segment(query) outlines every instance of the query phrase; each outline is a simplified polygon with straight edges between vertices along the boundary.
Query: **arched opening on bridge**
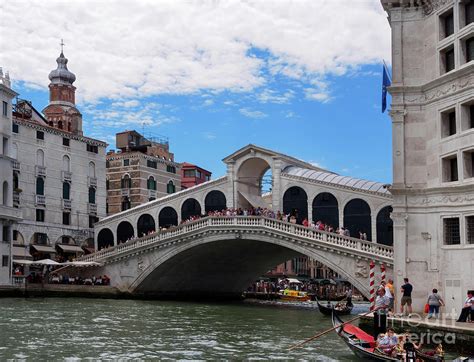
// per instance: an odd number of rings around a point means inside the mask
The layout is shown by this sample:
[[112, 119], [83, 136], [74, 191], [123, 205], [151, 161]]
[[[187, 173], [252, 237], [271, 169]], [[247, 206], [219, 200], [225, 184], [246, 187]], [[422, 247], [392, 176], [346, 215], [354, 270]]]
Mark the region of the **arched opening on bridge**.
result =
[[349, 201], [346, 205], [344, 209], [344, 227], [349, 229], [350, 233], [350, 236], [358, 238], [360, 236], [359, 232], [366, 233], [367, 235], [367, 240], [371, 240], [371, 211], [370, 207], [366, 201], [357, 198]]
[[172, 226], [177, 226], [178, 224], [178, 217], [177, 213], [174, 208], [170, 207], [165, 207], [160, 211], [159, 216], [159, 227], [168, 228]]
[[270, 192], [273, 186], [272, 177], [272, 171], [268, 162], [261, 158], [257, 157], [253, 157], [246, 160], [241, 164], [237, 172], [237, 206], [242, 208], [259, 207], [269, 207], [268, 203], [262, 198], [262, 194]]
[[301, 224], [304, 219], [308, 217], [308, 200], [306, 192], [301, 188], [297, 186], [293, 186], [286, 190], [283, 196], [283, 211], [285, 214], [289, 214], [296, 217], [296, 223]]
[[317, 195], [314, 199], [312, 205], [312, 216], [314, 222], [321, 221], [326, 224], [332, 225], [336, 229], [339, 225], [339, 213], [338, 202], [334, 195], [330, 193], [324, 192]]
[[199, 203], [196, 199], [192, 198], [188, 198], [182, 205], [181, 210], [181, 218], [183, 221], [188, 219], [194, 216], [201, 216], [201, 207]]
[[144, 214], [139, 217], [139, 218], [137, 222], [137, 236], [140, 237], [156, 231], [155, 221], [153, 217], [148, 214]]
[[127, 221], [123, 221], [118, 225], [117, 230], [117, 244], [119, 244], [125, 242], [130, 239], [134, 238], [134, 230], [132, 225]]
[[217, 190], [213, 190], [206, 195], [205, 200], [205, 210], [206, 214], [209, 212], [216, 211], [220, 211], [226, 208], [226, 198], [223, 192]]
[[100, 231], [97, 237], [97, 244], [98, 250], [104, 249], [114, 245], [114, 237], [113, 233], [110, 229], [106, 228]]
[[390, 215], [393, 210], [392, 206], [386, 206], [379, 211], [377, 215], [376, 221], [377, 237], [377, 243], [393, 246], [393, 221], [390, 216]]

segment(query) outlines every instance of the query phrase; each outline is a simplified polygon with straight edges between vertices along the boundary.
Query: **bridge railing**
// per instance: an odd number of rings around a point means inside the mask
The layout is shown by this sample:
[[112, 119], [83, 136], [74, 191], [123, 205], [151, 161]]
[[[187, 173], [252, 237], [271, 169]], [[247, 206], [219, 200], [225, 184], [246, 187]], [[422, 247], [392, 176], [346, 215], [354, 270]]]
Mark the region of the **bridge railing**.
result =
[[256, 216], [214, 216], [203, 218], [146, 236], [112, 247], [111, 247], [77, 259], [83, 261], [96, 261], [137, 249], [147, 245], [158, 244], [191, 232], [209, 227], [243, 226], [254, 227], [258, 226], [298, 236], [306, 239], [310, 241], [317, 241], [327, 244], [349, 249], [356, 250], [387, 258], [393, 258], [393, 248], [389, 246], [346, 236], [319, 230], [274, 219]]

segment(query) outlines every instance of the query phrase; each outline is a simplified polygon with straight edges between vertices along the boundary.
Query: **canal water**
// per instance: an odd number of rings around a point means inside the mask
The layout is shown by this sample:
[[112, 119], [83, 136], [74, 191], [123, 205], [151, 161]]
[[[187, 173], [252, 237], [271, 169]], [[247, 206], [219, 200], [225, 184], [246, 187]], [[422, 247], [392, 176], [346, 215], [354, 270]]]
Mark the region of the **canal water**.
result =
[[299, 308], [277, 305], [238, 303], [220, 304], [156, 301], [90, 299], [29, 298], [25, 299], [0, 299], [0, 360], [14, 359], [19, 360], [134, 359], [182, 359], [186, 360], [223, 359], [305, 359], [327, 361], [355, 360], [353, 356], [333, 332], [313, 342], [308, 343], [304, 348], [288, 352], [287, 347], [332, 326], [330, 319], [324, 316], [311, 304], [303, 305]]

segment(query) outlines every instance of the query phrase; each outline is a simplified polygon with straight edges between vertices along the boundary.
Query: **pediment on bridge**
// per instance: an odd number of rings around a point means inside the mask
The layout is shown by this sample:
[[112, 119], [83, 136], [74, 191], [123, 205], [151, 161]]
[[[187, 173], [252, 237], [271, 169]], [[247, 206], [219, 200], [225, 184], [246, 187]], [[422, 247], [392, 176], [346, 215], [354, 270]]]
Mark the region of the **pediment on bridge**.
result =
[[314, 170], [319, 171], [325, 171], [327, 170], [315, 166], [309, 163], [287, 155], [252, 144], [248, 144], [248, 145], [241, 148], [223, 159], [223, 162], [227, 164], [235, 162], [242, 158], [247, 158], [255, 156], [258, 154], [262, 154], [269, 157], [283, 161], [283, 164], [288, 165], [292, 165]]

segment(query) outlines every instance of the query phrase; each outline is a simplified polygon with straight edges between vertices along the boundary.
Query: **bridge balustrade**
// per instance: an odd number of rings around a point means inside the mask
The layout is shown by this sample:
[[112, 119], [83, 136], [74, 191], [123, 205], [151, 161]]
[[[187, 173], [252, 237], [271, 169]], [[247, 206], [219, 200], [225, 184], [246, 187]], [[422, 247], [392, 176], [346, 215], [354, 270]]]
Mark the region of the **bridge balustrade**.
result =
[[97, 252], [80, 258], [77, 260], [88, 261], [99, 261], [115, 255], [124, 253], [152, 244], [159, 244], [166, 241], [194, 231], [203, 229], [207, 227], [221, 227], [236, 226], [261, 227], [270, 229], [289, 234], [291, 236], [297, 236], [306, 240], [312, 243], [316, 242], [330, 246], [338, 246], [343, 248], [365, 252], [377, 256], [388, 258], [393, 258], [393, 248], [389, 246], [375, 243], [346, 236], [319, 230], [273, 219], [255, 216], [213, 216], [200, 219], [149, 235], [109, 248]]

